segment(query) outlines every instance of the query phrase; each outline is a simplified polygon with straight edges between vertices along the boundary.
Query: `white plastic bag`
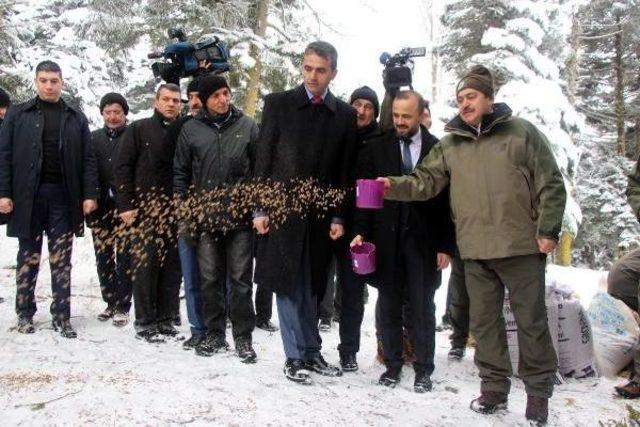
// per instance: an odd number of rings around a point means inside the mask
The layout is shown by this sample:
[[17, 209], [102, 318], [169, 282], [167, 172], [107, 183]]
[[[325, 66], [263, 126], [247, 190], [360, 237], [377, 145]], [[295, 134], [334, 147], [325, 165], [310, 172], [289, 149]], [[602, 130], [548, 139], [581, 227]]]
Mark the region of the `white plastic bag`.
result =
[[592, 326], [595, 356], [600, 374], [609, 377], [615, 377], [633, 358], [634, 354], [638, 349], [637, 345], [640, 337], [640, 329], [631, 309], [626, 306], [623, 302], [603, 292], [594, 295], [587, 312]]

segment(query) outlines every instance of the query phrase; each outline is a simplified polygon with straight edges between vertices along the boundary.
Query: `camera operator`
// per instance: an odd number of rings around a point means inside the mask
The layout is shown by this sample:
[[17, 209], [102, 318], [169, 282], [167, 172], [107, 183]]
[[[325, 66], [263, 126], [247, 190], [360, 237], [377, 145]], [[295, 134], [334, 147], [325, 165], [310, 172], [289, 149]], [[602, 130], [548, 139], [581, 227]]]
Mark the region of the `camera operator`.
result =
[[[160, 203], [171, 198], [172, 175], [172, 165], [175, 146], [167, 136], [168, 126], [179, 116], [181, 99], [180, 89], [176, 84], [160, 84], [156, 93], [153, 116], [138, 120], [130, 125], [124, 135], [116, 162], [117, 206], [122, 221], [129, 227], [142, 224], [148, 217], [140, 209], [144, 200]], [[131, 242], [134, 248], [132, 260], [134, 273], [133, 282], [133, 292], [135, 300], [135, 321], [136, 337], [151, 342], [164, 342], [162, 335], [175, 336], [178, 332], [172, 324], [179, 307], [179, 291], [181, 274], [176, 241], [172, 233], [161, 233], [152, 228], [145, 228], [142, 235], [134, 234]], [[172, 206], [167, 202], [160, 209], [169, 210]]]

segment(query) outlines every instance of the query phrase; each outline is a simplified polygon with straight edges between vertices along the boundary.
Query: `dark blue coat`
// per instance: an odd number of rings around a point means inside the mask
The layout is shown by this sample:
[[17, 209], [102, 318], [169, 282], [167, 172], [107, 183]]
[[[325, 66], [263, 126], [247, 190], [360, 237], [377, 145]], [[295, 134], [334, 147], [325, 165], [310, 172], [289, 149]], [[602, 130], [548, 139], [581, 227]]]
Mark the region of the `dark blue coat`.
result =
[[[44, 118], [34, 98], [28, 102], [10, 106], [0, 131], [0, 197], [7, 197], [13, 200], [14, 208], [7, 225], [7, 236], [18, 237], [24, 238], [32, 236], [31, 225], [32, 212], [37, 190], [40, 182], [43, 157], [42, 137], [44, 125]], [[85, 199], [96, 199], [98, 194], [98, 186], [97, 169], [87, 119], [83, 113], [69, 106], [63, 100], [63, 108], [60, 141], [60, 156], [64, 183], [69, 196], [73, 229], [77, 236], [83, 235], [84, 223], [82, 204]]]

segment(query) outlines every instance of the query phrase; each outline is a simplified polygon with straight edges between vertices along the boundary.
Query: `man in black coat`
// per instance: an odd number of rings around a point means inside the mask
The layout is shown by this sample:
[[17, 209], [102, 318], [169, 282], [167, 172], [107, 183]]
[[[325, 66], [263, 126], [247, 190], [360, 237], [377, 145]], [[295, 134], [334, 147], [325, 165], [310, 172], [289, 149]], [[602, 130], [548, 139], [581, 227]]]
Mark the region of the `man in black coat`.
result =
[[7, 236], [18, 238], [16, 311], [18, 316], [18, 331], [22, 333], [35, 333], [32, 319], [36, 311], [35, 290], [40, 261], [43, 233], [47, 233], [53, 298], [50, 311], [53, 317], [53, 328], [65, 337], [74, 339], [77, 335], [70, 323], [71, 256], [73, 235], [82, 236], [84, 229], [84, 216], [95, 210], [98, 188], [96, 164], [87, 120], [83, 113], [71, 107], [60, 98], [63, 85], [62, 73], [59, 65], [51, 61], [43, 61], [37, 65], [35, 83], [38, 96], [27, 102], [10, 107], [0, 131], [0, 213], [11, 214], [7, 226]]
[[[455, 247], [454, 228], [449, 214], [448, 192], [444, 192], [440, 197], [428, 202], [399, 203], [385, 200], [382, 210], [356, 209], [354, 225], [355, 236], [351, 244], [359, 245], [365, 240], [376, 244], [377, 268], [373, 282], [378, 288], [385, 365], [387, 369], [380, 378], [380, 384], [393, 387], [399, 382], [401, 369], [403, 364], [402, 353], [403, 326], [402, 309], [406, 294], [411, 313], [411, 320], [413, 325], [416, 360], [414, 364], [415, 375], [414, 390], [419, 393], [431, 390], [430, 376], [434, 369], [435, 335], [435, 314], [434, 295], [441, 282], [441, 270], [447, 267]], [[409, 174], [438, 141], [419, 123], [424, 101], [418, 93], [411, 91], [400, 91], [392, 103], [394, 130], [368, 143], [358, 158], [358, 177], [370, 179], [388, 174]]]
[[[315, 178], [323, 187], [350, 188], [356, 143], [356, 114], [352, 107], [336, 98], [328, 89], [329, 84], [337, 74], [337, 53], [334, 47], [325, 42], [313, 42], [305, 49], [302, 66], [304, 84], [292, 90], [269, 95], [265, 99], [262, 124], [257, 148], [255, 176], [287, 184], [297, 178]], [[261, 236], [258, 248], [255, 282], [275, 292], [281, 332], [287, 361], [284, 370], [287, 378], [300, 383], [310, 383], [309, 371], [331, 376], [342, 375], [340, 369], [327, 363], [320, 354], [321, 342], [317, 326], [317, 298], [322, 298], [326, 286], [328, 266], [331, 255], [331, 243], [344, 235], [344, 212], [339, 210], [324, 217], [308, 216], [304, 218], [291, 215], [279, 228], [269, 229], [269, 212], [256, 212], [253, 225]]]
[[[351, 264], [351, 259], [348, 239], [340, 239], [334, 243], [335, 263], [335, 272], [331, 269], [326, 293], [319, 308], [320, 324], [321, 332], [323, 324], [330, 326], [330, 321], [333, 311], [335, 289], [335, 307], [336, 311], [340, 310], [340, 320], [339, 327], [340, 343], [338, 347], [341, 367], [346, 372], [357, 371], [358, 367], [356, 355], [360, 348], [360, 336], [363, 317], [366, 285], [353, 271]], [[376, 93], [366, 85], [355, 90], [350, 97], [350, 105], [355, 108], [357, 115], [357, 151], [359, 152], [366, 146], [367, 142], [381, 135], [377, 119], [379, 112], [379, 103]], [[352, 196], [349, 200], [345, 214], [345, 234], [351, 235], [355, 202]], [[335, 283], [332, 279], [335, 273]]]
[[136, 337], [149, 342], [164, 342], [162, 335], [174, 337], [178, 333], [172, 323], [179, 308], [179, 291], [181, 275], [175, 232], [167, 221], [171, 207], [173, 175], [172, 171], [175, 142], [166, 137], [167, 127], [178, 117], [181, 100], [179, 86], [170, 83], [160, 85], [156, 93], [153, 116], [131, 123], [123, 136], [116, 161], [116, 202], [120, 217], [127, 226], [133, 226], [132, 253], [133, 293], [135, 304], [135, 321]]
[[132, 288], [130, 266], [130, 248], [125, 245], [126, 241], [119, 233], [121, 222], [117, 216], [116, 203], [116, 187], [114, 169], [116, 157], [122, 138], [127, 126], [126, 117], [130, 109], [125, 98], [120, 93], [108, 93], [102, 97], [99, 106], [105, 126], [92, 132], [92, 139], [98, 170], [100, 192], [98, 208], [90, 217], [89, 224], [92, 230], [98, 276], [103, 300], [108, 306], [96, 317], [102, 322], [112, 319], [113, 326], [122, 327], [128, 323], [128, 314], [131, 306]]

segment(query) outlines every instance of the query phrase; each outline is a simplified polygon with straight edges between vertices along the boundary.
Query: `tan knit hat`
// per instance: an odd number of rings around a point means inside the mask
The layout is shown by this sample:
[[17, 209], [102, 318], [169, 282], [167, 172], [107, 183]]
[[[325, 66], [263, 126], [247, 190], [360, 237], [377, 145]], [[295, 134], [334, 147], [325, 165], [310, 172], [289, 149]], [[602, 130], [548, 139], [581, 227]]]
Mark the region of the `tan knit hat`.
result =
[[456, 88], [456, 95], [461, 91], [469, 88], [477, 90], [481, 92], [490, 98], [494, 98], [494, 83], [491, 71], [482, 65], [476, 65], [471, 68], [459, 82]]

